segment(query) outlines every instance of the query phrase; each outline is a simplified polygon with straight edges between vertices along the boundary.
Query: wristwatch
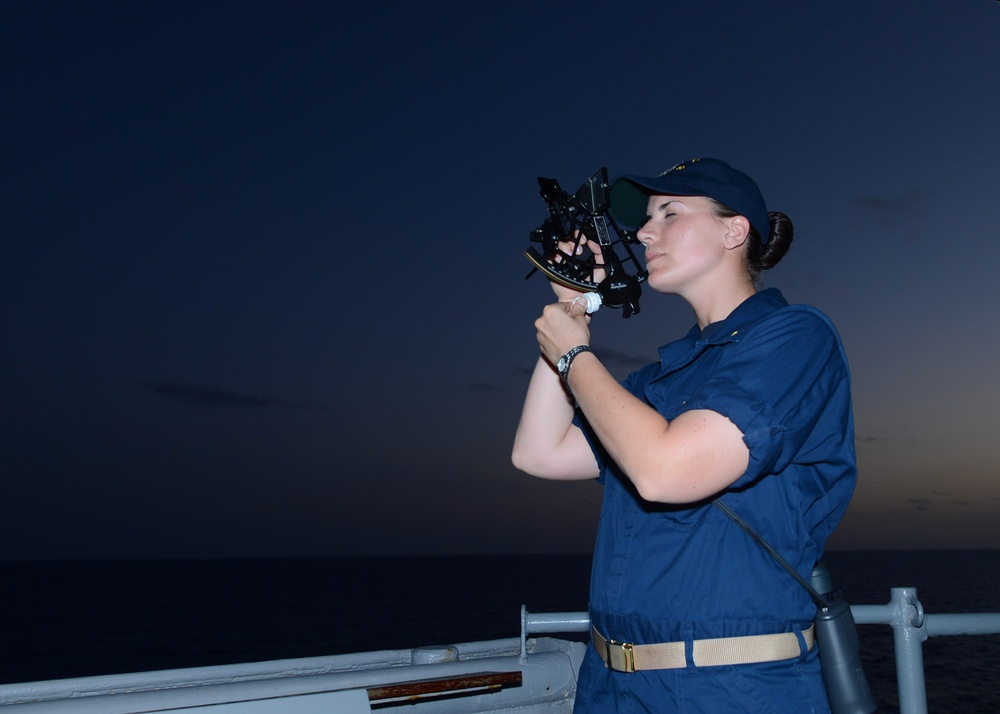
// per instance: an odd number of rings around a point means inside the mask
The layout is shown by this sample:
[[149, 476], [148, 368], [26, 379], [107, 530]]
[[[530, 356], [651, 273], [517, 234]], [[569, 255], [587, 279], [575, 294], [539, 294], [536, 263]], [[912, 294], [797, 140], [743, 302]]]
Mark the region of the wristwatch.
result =
[[590, 345], [578, 345], [565, 353], [559, 360], [557, 364], [557, 371], [564, 382], [566, 382], [571, 364], [577, 355], [583, 352], [592, 351]]

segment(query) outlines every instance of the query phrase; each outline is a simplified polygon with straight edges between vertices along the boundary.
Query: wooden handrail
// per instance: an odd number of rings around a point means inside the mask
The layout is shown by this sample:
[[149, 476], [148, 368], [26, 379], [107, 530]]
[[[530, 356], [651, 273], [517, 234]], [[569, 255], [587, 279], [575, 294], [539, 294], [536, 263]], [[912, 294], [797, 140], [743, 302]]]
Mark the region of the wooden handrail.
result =
[[522, 686], [522, 671], [509, 671], [507, 672], [482, 672], [459, 676], [406, 681], [367, 688], [369, 701], [385, 706], [393, 702], [408, 703], [422, 699], [450, 695], [476, 694], [499, 690], [506, 686]]

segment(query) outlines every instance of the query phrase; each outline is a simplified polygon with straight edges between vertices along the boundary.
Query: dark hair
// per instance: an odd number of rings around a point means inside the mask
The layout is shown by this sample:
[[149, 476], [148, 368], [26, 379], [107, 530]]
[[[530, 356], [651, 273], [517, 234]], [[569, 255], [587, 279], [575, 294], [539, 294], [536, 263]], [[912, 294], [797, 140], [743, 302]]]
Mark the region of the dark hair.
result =
[[[761, 247], [762, 241], [760, 233], [751, 225], [746, 250], [744, 254], [746, 266], [751, 278], [755, 280], [761, 271], [772, 268], [780, 261], [790, 248], [794, 235], [794, 229], [791, 221], [785, 213], [771, 211], [769, 215], [770, 233], [766, 245]], [[708, 197], [713, 206], [713, 210], [717, 217], [722, 218], [734, 217], [741, 214], [714, 199]]]

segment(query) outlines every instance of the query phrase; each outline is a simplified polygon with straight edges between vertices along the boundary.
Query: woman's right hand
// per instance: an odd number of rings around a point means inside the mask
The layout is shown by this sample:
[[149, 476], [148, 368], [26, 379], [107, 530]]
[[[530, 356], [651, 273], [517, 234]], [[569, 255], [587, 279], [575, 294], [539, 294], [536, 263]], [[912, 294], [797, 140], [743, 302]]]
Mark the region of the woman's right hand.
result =
[[[576, 239], [568, 239], [558, 243], [560, 252], [554, 256], [553, 262], [557, 264], [563, 261], [563, 253], [573, 255], [583, 255], [584, 245], [594, 254], [597, 266], [603, 266], [603, 256], [601, 246], [595, 241], [590, 239], [583, 241]], [[585, 294], [583, 292], [550, 279], [550, 283], [558, 302], [571, 302]], [[600, 283], [605, 277], [604, 267], [596, 267], [589, 279], [596, 283]]]

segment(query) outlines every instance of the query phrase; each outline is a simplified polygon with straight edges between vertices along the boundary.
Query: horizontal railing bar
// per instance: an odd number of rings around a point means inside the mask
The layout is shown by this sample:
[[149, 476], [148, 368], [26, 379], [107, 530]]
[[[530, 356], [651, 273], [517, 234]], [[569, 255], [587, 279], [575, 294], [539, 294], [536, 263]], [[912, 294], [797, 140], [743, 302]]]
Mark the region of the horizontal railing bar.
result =
[[[971, 613], [947, 614], [923, 614], [923, 625], [928, 636], [971, 635], [1000, 634], [1000, 613]], [[587, 632], [590, 627], [589, 613], [583, 612], [525, 613], [525, 629], [529, 633]], [[898, 613], [892, 604], [885, 605], [853, 605], [850, 609], [857, 625], [879, 624], [891, 625]]]
[[851, 611], [857, 625], [858, 624], [891, 624], [896, 614], [896, 609], [890, 604], [885, 605], [851, 605]]
[[527, 632], [540, 633], [572, 632], [589, 632], [590, 624], [589, 612], [582, 612], [526, 613], [525, 623]]
[[930, 614], [924, 616], [924, 623], [928, 636], [957, 635], [973, 635], [1000, 634], [1000, 613], [963, 613], [961, 614]]

